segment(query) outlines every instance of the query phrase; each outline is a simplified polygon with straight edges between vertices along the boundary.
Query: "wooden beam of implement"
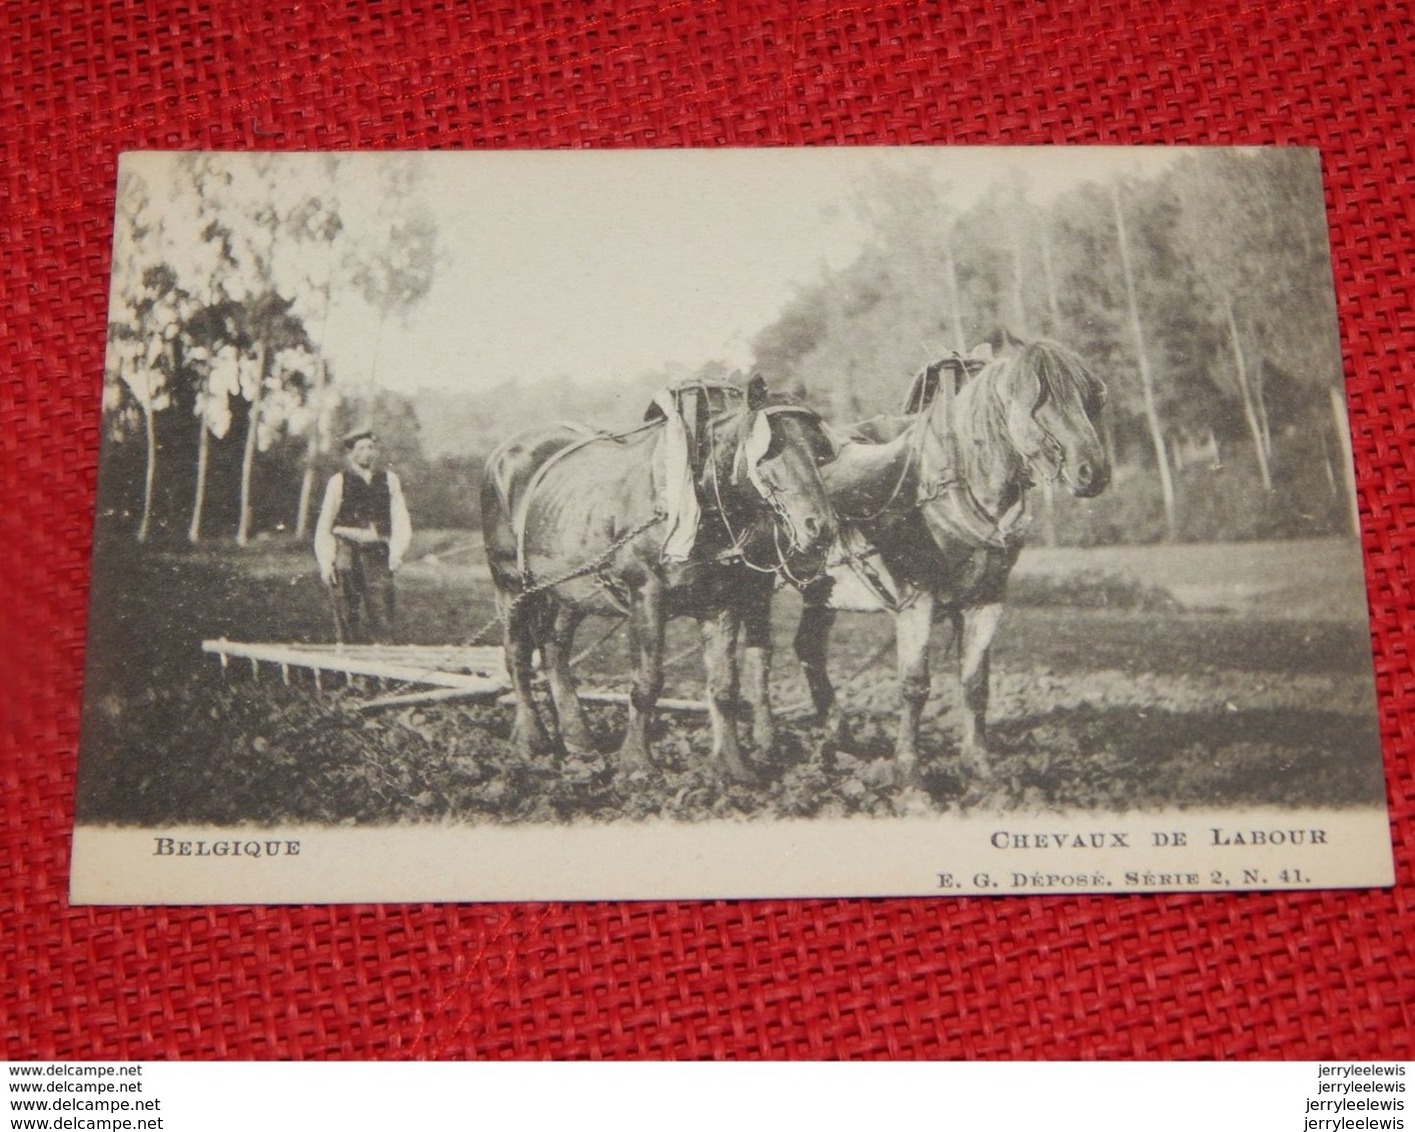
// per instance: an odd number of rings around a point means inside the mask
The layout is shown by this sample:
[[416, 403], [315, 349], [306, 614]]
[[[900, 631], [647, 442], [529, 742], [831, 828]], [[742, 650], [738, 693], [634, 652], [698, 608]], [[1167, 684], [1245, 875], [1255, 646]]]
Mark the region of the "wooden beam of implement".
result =
[[[434, 658], [424, 658], [415, 649], [411, 654], [368, 650], [358, 651], [356, 647], [342, 649], [268, 643], [248, 643], [219, 639], [202, 641], [202, 651], [224, 657], [241, 657], [255, 663], [262, 661], [321, 670], [363, 675], [458, 690], [466, 694], [499, 694], [507, 688], [505, 679], [479, 671], [459, 672], [437, 668]], [[487, 667], [473, 661], [466, 666], [477, 668]], [[407, 656], [405, 661], [392, 660], [389, 656]]]
[[[388, 707], [407, 706], [445, 701], [450, 699], [480, 697], [493, 694], [485, 691], [472, 691], [448, 687], [382, 697], [360, 704], [359, 711], [366, 711]], [[708, 709], [707, 703], [701, 701], [663, 697], [656, 702], [656, 709], [672, 712], [691, 713], [705, 713]], [[587, 703], [627, 704], [629, 697], [627, 693], [584, 689], [578, 689], [579, 698]], [[497, 705], [512, 706], [516, 703], [513, 693], [498, 694]]]
[[[694, 713], [707, 713], [708, 705], [702, 701], [665, 697], [660, 697], [655, 703], [655, 709], [673, 712]], [[577, 694], [581, 700], [594, 703], [615, 704], [628, 704], [630, 694], [621, 692], [599, 691], [592, 689], [578, 689]], [[504, 705], [514, 705], [515, 699], [514, 694], [504, 694], [498, 698], [497, 703]]]
[[[515, 704], [504, 678], [494, 674], [504, 661], [501, 648], [439, 647], [361, 645], [348, 646], [234, 642], [224, 638], [202, 641], [202, 651], [220, 656], [224, 663], [230, 657], [310, 668], [316, 672], [329, 671], [432, 685], [431, 689], [377, 698], [360, 705], [360, 711], [462, 698], [498, 696], [498, 704]], [[706, 713], [707, 705], [703, 701], [669, 698], [659, 698], [656, 707], [666, 712]], [[628, 693], [580, 689], [579, 698], [590, 703], [627, 704]], [[437, 668], [438, 664], [457, 665], [474, 671], [460, 672]]]

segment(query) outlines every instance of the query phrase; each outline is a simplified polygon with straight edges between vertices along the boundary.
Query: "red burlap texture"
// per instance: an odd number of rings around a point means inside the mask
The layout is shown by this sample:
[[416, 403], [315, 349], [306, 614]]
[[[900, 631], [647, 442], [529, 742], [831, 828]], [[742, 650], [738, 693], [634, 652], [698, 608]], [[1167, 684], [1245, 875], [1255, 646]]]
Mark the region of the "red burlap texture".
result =
[[[865, 1058], [1296, 1058], [1412, 1056], [1412, 786], [1409, 709], [1415, 703], [1409, 555], [1415, 532], [1407, 361], [1415, 347], [1410, 219], [1415, 213], [1415, 159], [1410, 142], [1412, 27], [1406, 7], [1367, 0], [1195, 4], [1192, 0], [926, 4], [714, 3], [360, 3], [11, 3], [0, 31], [0, 485], [0, 696], [3, 754], [0, 979], [5, 1054], [14, 1057], [193, 1058]], [[1319, 146], [1325, 167], [1357, 465], [1399, 883], [1393, 891], [1147, 897], [190, 909], [70, 909], [66, 899], [116, 156], [126, 148], [697, 147], [884, 143], [1281, 143]]]

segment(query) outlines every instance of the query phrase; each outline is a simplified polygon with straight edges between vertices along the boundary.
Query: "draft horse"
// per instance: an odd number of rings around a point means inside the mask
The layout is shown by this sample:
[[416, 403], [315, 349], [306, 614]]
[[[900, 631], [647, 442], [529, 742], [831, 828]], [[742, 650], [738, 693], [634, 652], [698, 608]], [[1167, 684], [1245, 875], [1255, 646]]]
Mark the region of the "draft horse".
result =
[[[759, 376], [746, 387], [697, 381], [673, 388], [670, 410], [652, 410], [644, 426], [615, 435], [561, 423], [534, 428], [505, 441], [489, 458], [482, 496], [484, 534], [516, 701], [513, 743], [526, 756], [549, 749], [552, 741], [532, 699], [533, 653], [539, 648], [563, 746], [568, 753], [588, 753], [592, 744], [569, 666], [575, 631], [588, 614], [627, 615], [633, 668], [626, 733], [617, 758], [621, 771], [645, 764], [648, 754], [647, 728], [664, 680], [662, 654], [666, 619], [682, 615], [697, 617], [702, 627], [715, 762], [728, 777], [748, 781], [755, 777], [743, 759], [737, 728], [739, 630], [746, 629], [745, 649], [755, 742], [765, 751], [774, 743], [774, 731], [766, 688], [770, 657], [769, 600], [778, 569], [809, 579], [819, 575], [837, 529], [819, 470], [834, 451], [816, 413], [769, 392]], [[675, 499], [675, 470], [682, 497]]]
[[805, 589], [805, 605], [794, 643], [818, 716], [842, 738], [848, 737], [826, 669], [829, 634], [836, 610], [887, 610], [894, 615], [901, 709], [896, 744], [896, 770], [901, 785], [920, 785], [918, 729], [930, 686], [928, 651], [933, 621], [946, 619], [955, 629], [963, 703], [962, 759], [979, 778], [990, 777], [986, 724], [989, 690], [989, 654], [1002, 611], [1007, 581], [1023, 546], [1026, 490], [1040, 480], [1063, 483], [1076, 497], [1094, 497], [1110, 483], [1110, 463], [1095, 427], [1107, 397], [1104, 385], [1070, 349], [1044, 339], [1025, 344], [1006, 337], [997, 358], [986, 345], [966, 358], [955, 355], [927, 368], [914, 379], [902, 416], [878, 418], [855, 428], [823, 475], [843, 533], [827, 576]]

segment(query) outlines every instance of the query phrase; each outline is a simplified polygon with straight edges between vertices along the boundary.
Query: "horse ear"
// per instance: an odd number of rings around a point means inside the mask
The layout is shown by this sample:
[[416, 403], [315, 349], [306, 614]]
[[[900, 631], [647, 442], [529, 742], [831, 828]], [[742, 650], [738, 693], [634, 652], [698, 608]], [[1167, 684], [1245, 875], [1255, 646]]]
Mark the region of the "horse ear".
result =
[[1020, 350], [1026, 346], [1026, 342], [1022, 339], [1017, 337], [1006, 325], [1000, 325], [987, 340], [995, 356], [1008, 355]]
[[747, 387], [747, 405], [749, 410], [754, 412], [766, 407], [768, 398], [767, 386], [765, 380], [759, 372], [751, 377]]

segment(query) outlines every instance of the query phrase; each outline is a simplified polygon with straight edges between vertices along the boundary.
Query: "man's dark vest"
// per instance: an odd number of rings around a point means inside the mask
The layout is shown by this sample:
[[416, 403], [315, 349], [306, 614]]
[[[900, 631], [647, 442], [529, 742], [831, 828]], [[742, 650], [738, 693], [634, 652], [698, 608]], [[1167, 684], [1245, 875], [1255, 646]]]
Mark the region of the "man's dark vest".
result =
[[342, 472], [343, 485], [341, 505], [334, 525], [356, 528], [367, 528], [371, 523], [380, 536], [386, 539], [391, 535], [391, 496], [387, 471], [382, 471], [374, 474], [370, 483], [366, 483], [360, 476], [352, 472]]

